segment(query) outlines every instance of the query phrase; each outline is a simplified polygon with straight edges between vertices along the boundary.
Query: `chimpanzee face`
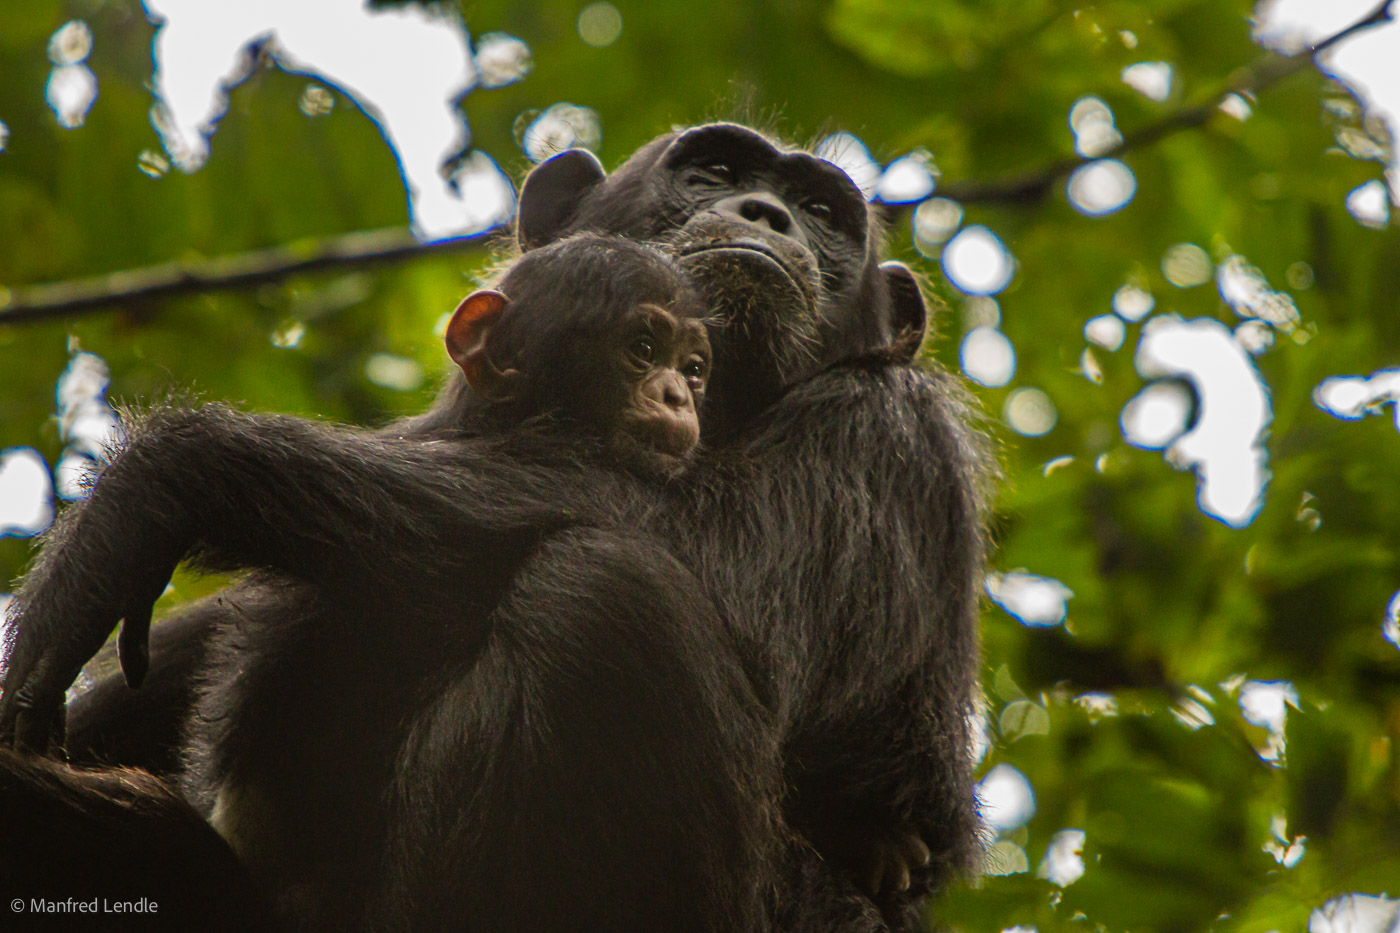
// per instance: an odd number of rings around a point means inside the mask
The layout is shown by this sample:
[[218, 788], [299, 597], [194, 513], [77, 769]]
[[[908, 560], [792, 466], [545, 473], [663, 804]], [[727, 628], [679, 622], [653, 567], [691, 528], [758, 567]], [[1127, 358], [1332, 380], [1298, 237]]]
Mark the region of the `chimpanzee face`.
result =
[[623, 238], [578, 234], [532, 251], [513, 265], [496, 288], [476, 291], [463, 300], [449, 322], [446, 335], [447, 351], [461, 368], [473, 392], [509, 422], [542, 415], [555, 415], [618, 447], [646, 455], [657, 462], [686, 457], [700, 440], [699, 414], [710, 372], [711, 352], [704, 321], [705, 305], [673, 258], [657, 248]]
[[518, 231], [522, 247], [530, 251], [572, 231], [589, 230], [657, 243], [675, 255], [710, 310], [716, 369], [705, 423], [736, 426], [767, 406], [797, 379], [843, 357], [889, 344], [895, 332], [924, 330], [926, 311], [911, 272], [898, 263], [877, 263], [878, 229], [859, 190], [841, 169], [806, 152], [782, 148], [754, 130], [731, 124], [712, 124], [663, 136], [646, 145], [609, 177], [590, 153], [572, 149], [537, 167], [526, 180], [519, 202]]
[[752, 131], [728, 125], [712, 125], [680, 134], [662, 156], [656, 176], [670, 217], [684, 217], [681, 251], [709, 240], [752, 244], [759, 252], [776, 251], [776, 261], [812, 267], [822, 277], [816, 286], [821, 292], [841, 293], [859, 278], [867, 259], [869, 218], [865, 201], [847, 175], [835, 166], [801, 151], [785, 152]]
[[614, 325], [595, 354], [602, 366], [598, 375], [613, 385], [617, 400], [606, 410], [596, 412], [595, 422], [615, 425], [613, 433], [624, 435], [648, 449], [674, 457], [685, 457], [700, 440], [699, 415], [709, 377], [711, 351], [704, 324], [694, 317], [680, 316], [688, 309], [664, 307], [654, 303], [640, 303], [618, 311]]

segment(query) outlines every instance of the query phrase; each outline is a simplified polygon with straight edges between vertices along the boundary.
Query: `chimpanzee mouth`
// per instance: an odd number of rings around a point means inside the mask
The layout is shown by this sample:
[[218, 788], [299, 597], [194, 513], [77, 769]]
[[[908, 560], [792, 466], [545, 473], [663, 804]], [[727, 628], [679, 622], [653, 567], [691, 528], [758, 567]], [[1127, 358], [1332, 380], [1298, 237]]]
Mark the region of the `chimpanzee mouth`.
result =
[[788, 262], [767, 244], [755, 239], [735, 239], [733, 240], [717, 240], [688, 245], [678, 251], [678, 258], [685, 258], [702, 252], [719, 251], [751, 252], [765, 257], [778, 265], [792, 278], [796, 278], [788, 267]]
[[697, 257], [707, 254], [706, 258], [728, 258], [751, 265], [757, 256], [759, 266], [775, 268], [786, 281], [806, 302], [811, 303], [813, 299], [813, 283], [804, 275], [791, 258], [784, 256], [771, 246], [757, 239], [739, 238], [735, 239], [719, 239], [686, 245], [677, 250], [676, 255], [684, 264], [695, 261]]

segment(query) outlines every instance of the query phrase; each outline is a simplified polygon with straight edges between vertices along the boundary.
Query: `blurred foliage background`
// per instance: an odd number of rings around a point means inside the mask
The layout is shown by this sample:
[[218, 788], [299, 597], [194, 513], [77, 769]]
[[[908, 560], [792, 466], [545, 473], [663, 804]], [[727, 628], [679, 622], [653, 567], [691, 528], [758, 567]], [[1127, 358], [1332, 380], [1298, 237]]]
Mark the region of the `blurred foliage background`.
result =
[[[1381, 178], [1391, 139], [1345, 87], [1307, 66], [1202, 122], [1119, 154], [1118, 199], [1097, 217], [1058, 175], [1034, 197], [989, 198], [973, 184], [1027, 174], [1104, 148], [1217, 95], [1266, 52], [1251, 39], [1251, 4], [1237, 0], [995, 0], [765, 0], [743, 4], [463, 0], [460, 21], [471, 37], [504, 32], [528, 45], [534, 64], [522, 80], [470, 91], [460, 102], [474, 145], [518, 182], [530, 165], [521, 134], [535, 113], [566, 101], [596, 114], [594, 147], [609, 167], [669, 126], [720, 117], [748, 119], [800, 142], [844, 130], [862, 139], [878, 167], [911, 153], [951, 197], [922, 213], [891, 206], [890, 253], [921, 270], [944, 303], [930, 352], [950, 368], [972, 368], [1007, 471], [998, 502], [993, 584], [986, 619], [988, 874], [938, 903], [930, 921], [965, 930], [1394, 930], [1400, 888], [1400, 527], [1400, 432], [1390, 410], [1400, 383], [1322, 383], [1400, 366], [1400, 236], [1380, 208], [1348, 211], [1348, 196]], [[102, 397], [100, 357], [110, 369], [110, 398], [137, 404], [189, 391], [252, 408], [371, 423], [425, 407], [446, 364], [435, 327], [494, 259], [491, 237], [408, 260], [276, 279], [243, 290], [205, 290], [28, 322], [5, 322], [4, 303], [32, 285], [283, 245], [310, 252], [322, 237], [409, 224], [409, 204], [393, 150], [367, 113], [332, 82], [259, 62], [235, 88], [201, 169], [173, 168], [151, 117], [153, 24], [137, 0], [29, 0], [0, 8], [0, 442], [12, 495], [48, 496], [31, 467], [85, 454], [79, 422]], [[1198, 505], [1198, 477], [1157, 447], [1248, 398], [1189, 378], [1159, 384], [1180, 400], [1181, 423], [1151, 444], [1124, 439], [1124, 408], [1160, 375], [1134, 351], [1148, 330], [1172, 317], [1220, 322], [1242, 368], [1267, 390], [1263, 498], [1221, 519]], [[87, 24], [97, 96], [76, 127], [63, 127], [44, 97], [56, 62], [50, 39], [73, 19]], [[957, 288], [939, 257], [957, 225], [987, 228], [1012, 258], [1009, 282]], [[31, 515], [0, 538], [0, 580], [20, 573], [40, 522]], [[1015, 368], [978, 367], [964, 336], [980, 327], [1003, 365], [1008, 340]], [[1130, 86], [1124, 70], [1142, 62], [1170, 64], [1168, 84]], [[165, 600], [171, 606], [214, 585], [180, 574]], [[1099, 122], [1097, 142], [1069, 116], [1086, 97]], [[55, 404], [55, 384], [74, 358], [85, 375]], [[1255, 304], [1229, 291], [1227, 269], [1243, 270]]]

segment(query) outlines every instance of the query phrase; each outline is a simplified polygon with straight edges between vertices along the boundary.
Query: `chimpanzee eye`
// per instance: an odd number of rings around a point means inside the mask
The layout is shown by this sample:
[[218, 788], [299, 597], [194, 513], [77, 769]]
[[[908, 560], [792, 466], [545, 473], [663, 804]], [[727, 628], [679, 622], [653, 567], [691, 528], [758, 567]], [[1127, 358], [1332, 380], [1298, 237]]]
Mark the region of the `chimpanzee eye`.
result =
[[655, 348], [652, 338], [648, 337], [641, 337], [634, 341], [629, 349], [632, 354], [643, 362], [648, 363], [654, 362]]
[[828, 222], [833, 217], [833, 211], [831, 207], [828, 203], [817, 200], [809, 200], [803, 203], [803, 209], [808, 213], [817, 218]]
[[721, 161], [715, 161], [702, 165], [686, 179], [690, 184], [707, 183], [733, 184], [737, 177], [735, 172], [729, 164]]
[[709, 365], [708, 361], [702, 357], [696, 357], [690, 358], [680, 371], [693, 390], [702, 388], [708, 375]]
[[708, 164], [704, 167], [706, 171], [720, 180], [730, 184], [735, 180], [736, 174], [729, 164], [721, 161], [717, 161]]

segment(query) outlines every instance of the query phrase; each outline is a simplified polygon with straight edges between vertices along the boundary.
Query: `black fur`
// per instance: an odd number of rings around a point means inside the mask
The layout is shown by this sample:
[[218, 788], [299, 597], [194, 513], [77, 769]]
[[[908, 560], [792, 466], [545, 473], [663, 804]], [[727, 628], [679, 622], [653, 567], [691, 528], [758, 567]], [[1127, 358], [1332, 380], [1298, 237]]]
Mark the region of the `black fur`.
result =
[[[188, 546], [209, 563], [276, 571], [229, 594], [195, 745], [191, 784], [248, 863], [268, 880], [290, 912], [320, 929], [874, 930], [914, 928], [919, 901], [975, 856], [969, 729], [975, 701], [983, 448], [954, 380], [907, 362], [916, 339], [893, 343], [895, 329], [923, 328], [924, 308], [903, 266], [878, 264], [878, 233], [858, 193], [837, 170], [740, 127], [717, 125], [660, 137], [611, 176], [572, 154], [536, 169], [521, 195], [521, 243], [533, 248], [583, 228], [661, 242], [676, 254], [716, 311], [716, 377], [704, 417], [711, 448], [677, 478], [641, 480], [539, 430], [460, 441], [472, 397], [457, 385], [423, 418], [377, 434], [211, 408], [155, 416], [98, 485], [91, 502], [59, 530], [25, 583], [0, 725], [42, 737], [67, 683], [129, 605], [140, 622], [143, 602]], [[96, 572], [107, 615], [95, 619], [60, 582]], [[927, 868], [898, 855], [914, 835], [931, 850]], [[888, 885], [894, 862], [913, 876], [907, 892]]]
[[[183, 799], [153, 775], [132, 769], [78, 770], [0, 748], [0, 883], [5, 931], [65, 929], [168, 931], [241, 931], [276, 928], [271, 905], [231, 851]], [[189, 859], [200, 866], [199, 872], [171, 871]], [[83, 913], [74, 901], [89, 907]], [[18, 899], [23, 909], [10, 907]], [[34, 902], [49, 902], [45, 909]]]

